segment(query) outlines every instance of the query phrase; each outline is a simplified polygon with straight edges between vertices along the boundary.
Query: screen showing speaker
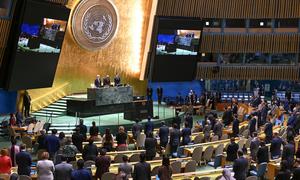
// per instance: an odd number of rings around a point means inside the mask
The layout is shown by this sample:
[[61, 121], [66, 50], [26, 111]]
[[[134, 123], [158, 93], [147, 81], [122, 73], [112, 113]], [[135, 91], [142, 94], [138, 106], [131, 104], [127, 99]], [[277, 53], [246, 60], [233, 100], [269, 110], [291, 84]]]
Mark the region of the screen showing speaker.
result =
[[197, 30], [166, 30], [162, 29], [164, 30], [159, 30], [159, 33], [157, 37], [157, 40], [156, 55], [191, 55], [195, 56], [198, 55], [199, 45], [201, 33], [201, 31]]
[[194, 80], [195, 76], [196, 69], [197, 63], [201, 58], [200, 54], [201, 34], [202, 36], [203, 23], [202, 19], [192, 18], [166, 17], [162, 17], [156, 16], [154, 27], [152, 35], [152, 42], [150, 58], [150, 63], [151, 61], [148, 77], [148, 79], [154, 82], [163, 82], [186, 81], [190, 81]]
[[8, 80], [6, 84], [6, 89], [13, 90], [27, 89], [51, 87], [53, 82], [65, 34], [69, 17], [70, 10], [62, 5], [55, 4], [32, 0], [24, 0], [22, 11], [17, 13], [22, 13], [18, 16], [21, 17], [16, 26], [17, 30], [15, 34], [14, 43], [12, 45], [11, 52], [9, 58], [11, 61], [9, 68]]

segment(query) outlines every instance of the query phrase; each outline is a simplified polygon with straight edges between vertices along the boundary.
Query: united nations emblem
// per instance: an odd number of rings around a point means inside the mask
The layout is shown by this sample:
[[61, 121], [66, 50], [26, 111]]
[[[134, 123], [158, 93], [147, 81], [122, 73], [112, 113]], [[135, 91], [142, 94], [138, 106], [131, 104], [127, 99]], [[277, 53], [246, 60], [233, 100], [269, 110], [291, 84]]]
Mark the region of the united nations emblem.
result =
[[118, 25], [118, 14], [116, 8], [113, 3], [109, 0], [82, 0], [78, 5], [74, 12], [72, 22], [72, 30], [74, 38], [79, 45], [85, 49], [90, 50], [98, 50], [104, 47], [109, 44], [114, 37], [117, 31]]

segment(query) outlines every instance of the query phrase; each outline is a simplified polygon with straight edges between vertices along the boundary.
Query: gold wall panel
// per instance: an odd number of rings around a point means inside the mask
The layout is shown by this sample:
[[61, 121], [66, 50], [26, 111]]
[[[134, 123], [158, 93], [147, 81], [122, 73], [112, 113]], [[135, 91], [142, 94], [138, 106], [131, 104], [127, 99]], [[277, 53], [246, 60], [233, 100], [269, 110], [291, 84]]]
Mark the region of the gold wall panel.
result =
[[5, 48], [7, 44], [7, 39], [8, 41], [9, 34], [11, 23], [11, 21], [7, 19], [0, 19], [0, 66], [1, 68], [2, 61], [4, 56]]
[[[113, 78], [116, 73], [119, 73], [122, 79], [122, 83], [128, 83], [134, 87], [134, 94], [141, 95], [145, 93], [147, 82], [139, 80], [140, 71], [142, 60], [142, 55], [144, 52], [144, 47], [152, 3], [152, 0], [128, 0], [124, 1], [115, 0], [114, 2], [118, 10], [120, 20], [118, 32], [115, 38], [108, 46], [101, 50], [94, 52], [90, 52], [83, 49], [76, 44], [71, 32], [71, 15], [69, 22], [58, 65], [53, 86], [52, 88], [31, 90], [30, 93], [32, 99], [36, 99], [42, 96], [46, 93], [66, 83], [69, 83], [69, 92], [74, 93], [86, 92], [86, 88], [93, 82], [97, 74], [98, 74], [102, 77], [108, 74]], [[67, 6], [73, 11], [80, 0], [69, 0]], [[51, 95], [49, 95], [49, 99], [52, 99]]]
[[208, 34], [203, 34], [202, 39], [200, 51], [206, 53], [241, 53], [245, 52], [252, 53], [258, 52], [267, 53], [299, 53], [300, 38], [300, 34], [250, 34], [252, 35], [246, 34], [228, 34], [224, 35]]
[[253, 66], [249, 65], [245, 66], [219, 66], [219, 72], [215, 72], [216, 65], [208, 65], [200, 63], [198, 63], [197, 70], [196, 79], [200, 80], [201, 79], [207, 79], [228, 80], [228, 79], [235, 80], [245, 80], [249, 79], [262, 80], [292, 80], [296, 81], [299, 80], [298, 73], [299, 75], [299, 68], [296, 66]]
[[212, 18], [300, 18], [300, 0], [159, 0], [157, 11], [157, 15], [164, 16], [182, 16], [189, 17]]

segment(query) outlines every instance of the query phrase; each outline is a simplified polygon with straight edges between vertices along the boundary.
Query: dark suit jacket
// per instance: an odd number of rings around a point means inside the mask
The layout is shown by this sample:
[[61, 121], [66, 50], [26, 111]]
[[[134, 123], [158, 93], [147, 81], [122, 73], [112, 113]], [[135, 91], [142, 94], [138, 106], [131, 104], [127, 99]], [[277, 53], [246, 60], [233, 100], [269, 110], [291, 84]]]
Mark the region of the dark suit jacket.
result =
[[239, 132], [239, 120], [237, 119], [236, 118], [233, 122], [232, 128], [233, 136], [238, 136]]
[[180, 129], [180, 127], [179, 127], [181, 123], [181, 118], [178, 116], [177, 116], [173, 118], [172, 123], [173, 124], [177, 123], [175, 124], [177, 124], [179, 128], [177, 129]]
[[55, 153], [59, 150], [60, 146], [59, 138], [54, 135], [49, 135], [47, 136], [46, 136], [45, 140], [47, 148], [47, 151], [50, 153]]
[[78, 133], [74, 133], [72, 136], [72, 141], [73, 143], [77, 148], [79, 152], [82, 152], [82, 144], [84, 140], [84, 138], [82, 134]]
[[257, 154], [257, 152], [259, 148], [259, 144], [260, 142], [258, 138], [254, 138], [256, 139], [252, 139], [250, 145], [250, 154], [253, 160], [256, 160]]
[[[189, 128], [193, 128], [193, 117], [191, 116], [187, 116], [185, 119], [185, 121], [187, 121]], [[181, 127], [179, 125], [181, 124], [177, 124], [179, 126], [177, 127]]]
[[37, 140], [38, 144], [39, 144], [38, 149], [47, 149], [47, 147], [45, 141], [46, 135], [40, 135], [42, 136], [38, 136]]
[[72, 165], [65, 162], [62, 162], [62, 163], [55, 165], [55, 167], [54, 180], [71, 180], [71, 176], [73, 169]]
[[249, 130], [251, 136], [252, 134], [252, 133], [256, 131], [256, 118], [252, 118], [249, 123]]
[[180, 145], [180, 139], [181, 135], [180, 130], [173, 128], [170, 134], [170, 145], [172, 146], [176, 146]]
[[276, 137], [272, 139], [271, 144], [270, 150], [271, 154], [271, 156], [280, 156], [281, 154], [281, 146], [283, 145], [283, 141], [280, 137]]
[[233, 118], [232, 111], [227, 110], [227, 111], [224, 112], [222, 118], [224, 125], [227, 126], [233, 121]]
[[268, 147], [266, 146], [262, 147], [261, 146], [258, 150], [257, 155], [257, 163], [259, 164], [265, 162], [269, 162], [269, 158]]
[[168, 142], [169, 130], [169, 126], [168, 128], [165, 124], [164, 126], [160, 127], [159, 131], [160, 143], [162, 145], [166, 145]]
[[288, 166], [291, 168], [293, 166], [294, 160], [295, 149], [294, 145], [289, 143], [290, 144], [285, 145], [283, 149], [282, 156], [282, 160], [287, 160], [288, 162]]
[[30, 154], [28, 152], [22, 151], [16, 154], [16, 163], [18, 166], [18, 174], [21, 175], [25, 175], [30, 176], [31, 168], [32, 159]]
[[144, 133], [147, 134], [150, 132], [153, 132], [154, 126], [153, 122], [151, 121], [147, 121], [144, 128]]
[[99, 88], [101, 85], [101, 80], [100, 79], [98, 80], [99, 79], [95, 79], [94, 83], [95, 87]]
[[299, 168], [295, 168], [293, 171], [293, 176], [292, 180], [299, 180], [300, 178], [300, 168], [298, 167]]
[[83, 156], [84, 161], [91, 160], [95, 161], [96, 158], [98, 154], [98, 149], [96, 145], [94, 144], [87, 144], [86, 146], [85, 144], [82, 154], [82, 158]]
[[184, 130], [183, 128], [181, 132], [182, 138], [182, 145], [189, 145], [187, 144], [191, 142], [191, 137], [190, 139], [191, 133], [191, 129], [189, 128], [184, 128]]
[[233, 160], [237, 159], [237, 152], [239, 148], [238, 144], [234, 142], [235, 143], [230, 143], [227, 148], [226, 153], [227, 153], [227, 157], [226, 160], [229, 161], [235, 161]]
[[86, 133], [87, 133], [87, 129], [86, 125], [80, 125], [76, 126], [80, 129], [80, 134], [82, 134], [85, 139], [87, 138]]
[[99, 129], [96, 125], [95, 127], [91, 126], [89, 130], [91, 136], [97, 136], [99, 133]]
[[150, 180], [151, 178], [151, 168], [149, 163], [145, 162], [140, 162], [134, 165], [134, 171], [132, 175], [133, 175], [133, 180]]
[[273, 127], [272, 123], [268, 122], [267, 124], [266, 122], [264, 133], [265, 131], [266, 136], [268, 137], [272, 137], [273, 133]]
[[248, 169], [248, 160], [243, 157], [241, 157], [237, 159], [234, 161], [233, 167], [234, 177], [236, 180], [242, 180], [246, 179], [246, 177]]
[[145, 140], [145, 144], [146, 156], [149, 157], [154, 157], [156, 154], [156, 150], [157, 140], [154, 138], [146, 138]]
[[97, 167], [96, 172], [96, 176], [97, 178], [101, 178], [102, 176], [105, 172], [109, 172], [109, 168], [110, 166], [111, 160], [109, 156], [99, 156], [96, 158], [95, 165]]

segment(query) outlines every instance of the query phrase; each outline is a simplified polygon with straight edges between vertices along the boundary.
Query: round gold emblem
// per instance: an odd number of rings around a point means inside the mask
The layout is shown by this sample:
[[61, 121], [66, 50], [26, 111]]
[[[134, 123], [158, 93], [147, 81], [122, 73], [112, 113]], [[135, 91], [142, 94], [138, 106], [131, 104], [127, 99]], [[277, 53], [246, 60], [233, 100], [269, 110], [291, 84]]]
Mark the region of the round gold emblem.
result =
[[74, 38], [79, 45], [84, 49], [93, 51], [98, 50], [104, 47], [109, 44], [116, 34], [117, 32], [119, 20], [117, 10], [113, 3], [109, 0], [82, 0], [75, 9], [72, 20], [72, 31]]

